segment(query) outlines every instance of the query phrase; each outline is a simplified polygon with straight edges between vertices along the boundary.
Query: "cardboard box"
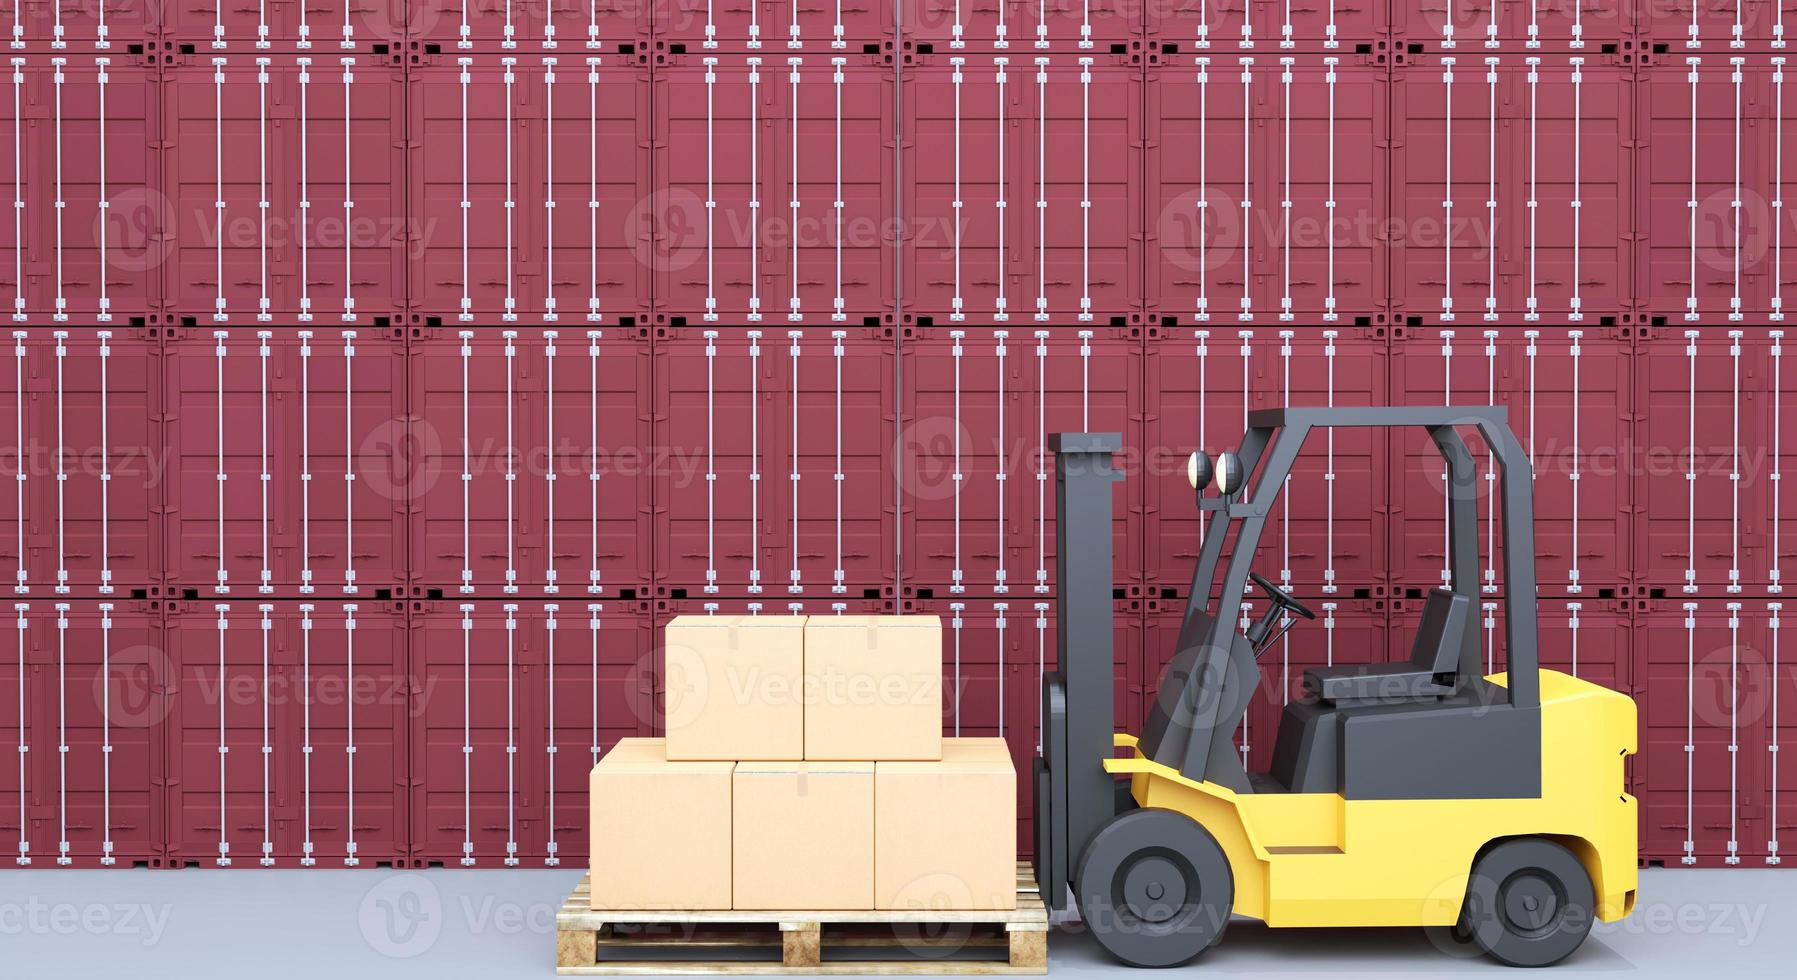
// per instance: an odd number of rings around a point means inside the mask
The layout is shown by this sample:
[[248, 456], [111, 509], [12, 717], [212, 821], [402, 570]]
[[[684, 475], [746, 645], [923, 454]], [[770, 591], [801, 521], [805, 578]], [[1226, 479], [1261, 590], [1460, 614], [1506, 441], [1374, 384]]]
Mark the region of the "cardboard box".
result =
[[865, 910], [874, 908], [874, 764], [866, 762], [747, 762], [738, 765], [733, 778], [733, 892], [735, 909], [774, 910]]
[[1009, 750], [1000, 738], [943, 738], [941, 762], [879, 762], [875, 768], [875, 908], [880, 909], [1012, 909], [1016, 907], [1016, 776]]
[[667, 762], [663, 739], [624, 738], [594, 766], [589, 777], [591, 906], [595, 910], [690, 910], [731, 908], [731, 806], [733, 762]]
[[942, 739], [942, 626], [937, 616], [811, 616], [805, 628], [805, 760], [934, 760], [940, 758]]
[[802, 686], [805, 616], [679, 616], [670, 622], [664, 631], [664, 725], [669, 760], [796, 760], [804, 757]]

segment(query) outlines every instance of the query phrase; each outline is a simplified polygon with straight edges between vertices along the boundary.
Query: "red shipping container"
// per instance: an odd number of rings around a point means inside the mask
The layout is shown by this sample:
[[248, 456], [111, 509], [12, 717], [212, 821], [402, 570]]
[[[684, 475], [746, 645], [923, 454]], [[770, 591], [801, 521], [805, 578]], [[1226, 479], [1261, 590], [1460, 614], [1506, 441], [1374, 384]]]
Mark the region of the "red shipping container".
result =
[[[1293, 620], [1291, 631], [1260, 657], [1261, 682], [1251, 701], [1236, 739], [1246, 768], [1253, 773], [1270, 769], [1279, 721], [1287, 702], [1302, 695], [1303, 672], [1308, 667], [1378, 662], [1407, 656], [1407, 649], [1387, 649], [1390, 639], [1384, 600], [1332, 599], [1307, 602], [1319, 617], [1314, 621]], [[1144, 711], [1151, 711], [1168, 662], [1179, 652], [1177, 642], [1184, 612], [1182, 603], [1152, 600], [1145, 627], [1148, 682], [1144, 694]], [[1241, 618], [1250, 624], [1266, 611], [1265, 597], [1244, 597]]]
[[1001, 0], [990, 3], [973, 3], [968, 0], [901, 0], [903, 30], [908, 52], [944, 55], [966, 50], [1004, 54], [1008, 50], [1022, 56], [1020, 63], [1043, 48], [1091, 54], [1138, 54], [1143, 50], [1144, 4], [1141, 0]]
[[1532, 54], [1541, 51], [1599, 54], [1604, 48], [1630, 50], [1633, 46], [1622, 43], [1640, 37], [1668, 41], [1671, 35], [1646, 29], [1645, 0], [1532, 0], [1497, 0], [1488, 4], [1449, 0], [1430, 4], [1397, 3], [1392, 5], [1390, 28], [1396, 40], [1424, 44], [1429, 54], [1463, 53], [1470, 63], [1495, 50]]
[[611, 55], [561, 59], [444, 55], [408, 68], [411, 163], [408, 172], [411, 218], [422, 235], [409, 264], [412, 307], [427, 322], [554, 322], [563, 318], [631, 326], [648, 312], [651, 262], [649, 230], [649, 83], [637, 56]]
[[[1697, 331], [1695, 359], [1691, 355], [1689, 338], [1681, 348], [1677, 331], [1667, 330], [1642, 344], [1641, 414], [1640, 461], [1643, 519], [1636, 522], [1645, 564], [1636, 569], [1650, 589], [1683, 588], [1682, 566], [1696, 536], [1698, 594], [1715, 595], [1724, 591], [1775, 595], [1783, 591], [1782, 568], [1792, 557], [1784, 520], [1788, 493], [1782, 489], [1782, 473], [1789, 463], [1786, 436], [1793, 421], [1789, 379], [1783, 365], [1783, 331], [1755, 327], [1732, 331], [1714, 327]], [[1690, 440], [1699, 430], [1697, 456], [1692, 457]], [[1696, 393], [1696, 420], [1692, 420], [1693, 389]], [[1697, 384], [1692, 387], [1693, 360]]]
[[1784, 46], [1786, 15], [1781, 4], [1770, 0], [1722, 0], [1706, 3], [1695, 0], [1637, 0], [1636, 12], [1638, 32], [1643, 37], [1667, 43], [1675, 57], [1686, 54], [1731, 55], [1744, 47], [1759, 51]]
[[1393, 203], [1393, 302], [1411, 325], [1481, 318], [1609, 325], [1632, 304], [1630, 232], [1635, 228], [1632, 142], [1637, 87], [1633, 65], [1612, 58], [1556, 54], [1545, 56], [1432, 56], [1393, 70], [1392, 185], [1405, 188]]
[[[865, 598], [798, 598], [782, 596], [755, 598], [717, 596], [706, 598], [657, 598], [649, 605], [648, 610], [653, 613], [656, 653], [661, 651], [660, 633], [672, 619], [682, 616], [717, 615], [726, 616], [781, 615], [843, 615], [870, 616], [895, 614], [898, 606], [894, 600]], [[655, 676], [658, 695], [666, 691], [659, 659]], [[658, 735], [663, 732], [661, 716], [657, 714], [651, 726]]]
[[[1152, 597], [1177, 598], [1187, 595], [1209, 515], [1198, 510], [1186, 474], [1186, 459], [1197, 449], [1214, 459], [1222, 451], [1237, 452], [1245, 432], [1247, 411], [1288, 406], [1373, 406], [1386, 404], [1388, 361], [1385, 328], [1293, 331], [1161, 329], [1147, 344], [1145, 391], [1153, 393], [1146, 412], [1144, 475], [1146, 584]], [[1258, 571], [1306, 596], [1383, 597], [1387, 580], [1387, 434], [1377, 429], [1348, 429], [1311, 435], [1263, 529], [1255, 558]]]
[[1770, 394], [1767, 390], [1770, 348], [1763, 332], [1714, 328], [1658, 331], [1637, 341], [1635, 396], [1637, 408], [1632, 464], [1636, 473], [1636, 539], [1634, 571], [1638, 593], [1651, 596], [1739, 594], [1752, 582], [1755, 592], [1765, 588], [1772, 552], [1766, 517], [1777, 484], [1760, 473], [1770, 461]]
[[902, 344], [905, 413], [894, 451], [900, 455], [904, 595], [925, 598], [957, 595], [1052, 594], [1055, 532], [1054, 458], [1047, 446], [1055, 433], [1086, 431], [1122, 433], [1124, 482], [1113, 495], [1113, 583], [1119, 588], [1140, 593], [1142, 536], [1141, 499], [1142, 340], [1140, 327], [1087, 330], [962, 330], [937, 327], [907, 329]]
[[[158, 22], [152, 32], [174, 48], [178, 45], [187, 53], [242, 55], [266, 54], [272, 50], [319, 54], [321, 61], [346, 54], [383, 56], [401, 50], [405, 37], [408, 0], [374, 0], [370, 2], [331, 0], [322, 5], [286, 0], [262, 0], [258, 3], [233, 6], [216, 2], [150, 4], [148, 17]], [[108, 9], [104, 17], [115, 48], [140, 36], [124, 37], [115, 25], [119, 13]]]
[[1783, 487], [1783, 472], [1797, 469], [1797, 460], [1792, 460], [1792, 437], [1797, 434], [1797, 373], [1784, 364], [1783, 330], [1755, 331], [1744, 338], [1748, 351], [1757, 348], [1764, 353], [1749, 360], [1748, 383], [1761, 394], [1749, 403], [1763, 414], [1761, 443], [1756, 447], [1742, 490], [1751, 535], [1765, 537], [1765, 546], [1747, 558], [1742, 573], [1744, 586], [1775, 596], [1783, 591], [1785, 569], [1797, 555], [1789, 541], [1792, 531], [1790, 524], [1792, 497]]
[[170, 476], [165, 525], [170, 547], [165, 571], [171, 594], [193, 600], [212, 596], [295, 595], [365, 596], [378, 600], [398, 598], [406, 577], [406, 509], [417, 475], [408, 434], [405, 347], [392, 330], [236, 329], [173, 334], [166, 343], [166, 449]]
[[653, 9], [653, 31], [657, 52], [707, 54], [717, 51], [767, 53], [771, 65], [787, 54], [878, 54], [887, 49], [895, 32], [893, 3], [803, 5], [785, 0], [753, 0], [726, 4], [711, 0], [653, 0], [644, 7]]
[[1759, 767], [1767, 790], [1767, 847], [1765, 865], [1779, 865], [1782, 861], [1780, 834], [1797, 828], [1793, 817], [1791, 791], [1797, 784], [1797, 772], [1792, 763], [1782, 761], [1781, 746], [1797, 741], [1797, 724], [1793, 720], [1790, 705], [1797, 704], [1797, 673], [1790, 669], [1792, 651], [1788, 646], [1780, 650], [1784, 603], [1768, 601], [1765, 605], [1767, 687], [1772, 689], [1766, 692], [1765, 754]]
[[1350, 53], [1363, 46], [1383, 52], [1387, 50], [1387, 1], [1377, 0], [1361, 5], [1334, 3], [1318, 6], [1289, 3], [1285, 0], [1237, 0], [1219, 3], [1214, 0], [1161, 0], [1147, 5], [1147, 34], [1161, 43], [1164, 52], [1240, 51], [1244, 54], [1299, 49], [1310, 52], [1346, 49]]
[[883, 55], [792, 55], [781, 60], [750, 55], [672, 56], [655, 70], [655, 186], [647, 204], [654, 230], [657, 323], [717, 321], [878, 324], [889, 321], [894, 301], [892, 254], [887, 248], [895, 207], [891, 150], [894, 72]]
[[415, 679], [407, 673], [404, 608], [400, 603], [239, 602], [174, 604], [168, 611], [166, 640], [171, 676], [168, 722], [170, 858], [179, 864], [229, 866], [396, 865], [405, 860], [407, 839], [408, 719]]
[[171, 204], [161, 192], [163, 118], [157, 70], [116, 57], [66, 57], [59, 55], [14, 56], [10, 98], [0, 98], [6, 118], [0, 125], [14, 135], [15, 150], [0, 165], [0, 182], [13, 186], [13, 222], [0, 223], [0, 302], [10, 303], [14, 325], [78, 321], [143, 326], [161, 302], [161, 266], [169, 254], [163, 230], [172, 222]]
[[[1393, 342], [1390, 404], [1423, 406], [1499, 404], [1509, 408], [1509, 425], [1528, 456], [1533, 474], [1537, 594], [1613, 599], [1632, 595], [1631, 559], [1635, 481], [1628, 454], [1635, 433], [1631, 338], [1612, 329], [1508, 328], [1409, 329]], [[1429, 588], [1447, 582], [1447, 495], [1441, 454], [1424, 431], [1405, 431], [1393, 443], [1394, 493], [1390, 496], [1393, 593], [1419, 599]], [[1478, 482], [1482, 591], [1502, 591], [1501, 516], [1495, 462], [1483, 440], [1473, 430], [1461, 430], [1472, 454]]]
[[873, 598], [892, 597], [897, 584], [895, 482], [891, 428], [896, 415], [894, 345], [888, 328], [812, 329], [783, 331], [670, 329], [655, 340], [656, 595], [678, 597], [711, 594]]
[[1147, 163], [1149, 260], [1148, 301], [1164, 325], [1205, 320], [1331, 322], [1344, 315], [1355, 325], [1380, 324], [1386, 306], [1387, 130], [1388, 72], [1358, 55], [1345, 64], [1335, 55], [1260, 57], [1244, 55], [1186, 58], [1149, 70]]
[[458, 0], [381, 0], [405, 8], [409, 40], [433, 45], [445, 53], [466, 51], [582, 55], [599, 53], [629, 54], [649, 37], [652, 17], [668, 0]]
[[[1625, 694], [1633, 694], [1635, 680], [1633, 654], [1634, 623], [1631, 600], [1543, 599], [1537, 605], [1537, 659], [1542, 668], [1560, 671]], [[1495, 595], [1482, 597], [1479, 614], [1484, 648], [1485, 669], [1488, 674], [1507, 670], [1504, 600]], [[1393, 599], [1390, 620], [1394, 659], [1408, 656], [1424, 604], [1423, 599]]]
[[[1054, 600], [1039, 596], [1009, 599], [904, 600], [904, 613], [940, 616], [943, 625], [944, 735], [952, 737], [1005, 737], [1018, 775], [1019, 854], [1029, 854], [1033, 848], [1032, 817], [1033, 799], [1032, 758], [1040, 752], [1042, 676], [1057, 669], [1057, 626]], [[1118, 732], [1141, 732], [1144, 701], [1142, 600], [1115, 602], [1113, 640], [1116, 690], [1115, 727]]]
[[410, 575], [414, 594], [434, 598], [457, 595], [565, 594], [638, 598], [650, 581], [651, 534], [650, 344], [640, 332], [624, 329], [584, 331], [451, 331], [445, 328], [413, 336], [408, 353], [412, 415], [409, 440], [420, 458], [409, 485], [411, 537]]
[[[651, 735], [650, 721], [660, 700], [649, 702], [647, 672], [653, 669], [650, 652], [657, 644], [653, 620], [640, 603], [569, 603], [557, 610], [556, 644], [552, 652], [545, 612], [541, 642], [544, 648], [546, 690], [541, 726], [546, 738], [545, 822], [549, 833], [545, 865], [564, 861], [573, 866], [584, 866], [590, 851], [589, 813], [595, 802], [589, 799], [589, 771], [618, 738]], [[622, 704], [646, 708], [641, 716], [619, 712]], [[525, 643], [540, 642], [527, 635]]]
[[[1540, 602], [1538, 609], [1540, 640], [1539, 659], [1542, 667], [1564, 672], [1623, 693], [1629, 693], [1633, 690], [1635, 665], [1633, 658], [1634, 621], [1625, 603], [1553, 600]], [[1484, 619], [1488, 648], [1492, 649], [1503, 639], [1501, 607], [1487, 610]]]
[[1139, 322], [1142, 291], [1141, 212], [1143, 126], [1142, 67], [1126, 55], [949, 56], [940, 53], [920, 57], [904, 69], [904, 208], [905, 323], [961, 322], [1106, 323], [1118, 326]]
[[163, 395], [160, 350], [156, 342], [137, 339], [128, 332], [86, 329], [14, 331], [10, 365], [0, 368], [0, 470], [15, 487], [14, 506], [0, 508], [0, 573], [14, 579], [12, 592], [19, 596], [58, 594], [142, 599], [153, 594], [165, 574], [160, 510], [168, 467], [159, 417]]
[[1641, 785], [1641, 853], [1649, 863], [1717, 865], [1764, 863], [1772, 833], [1766, 783], [1767, 724], [1773, 687], [1769, 673], [1772, 612], [1763, 601], [1645, 601], [1634, 616], [1635, 693], [1643, 726], [1635, 769]]
[[166, 69], [167, 163], [170, 217], [164, 269], [169, 315], [182, 325], [326, 317], [335, 323], [384, 325], [403, 308], [409, 229], [404, 194], [404, 70], [373, 56], [345, 56], [331, 61], [286, 55], [275, 58], [221, 55], [211, 59], [210, 71], [194, 63]]
[[415, 861], [485, 867], [522, 863], [554, 865], [563, 846], [576, 863], [586, 851], [586, 771], [618, 738], [650, 734], [652, 671], [649, 619], [634, 602], [483, 603], [413, 602], [410, 611], [412, 671], [418, 691], [412, 702], [412, 847]]
[[159, 4], [84, 4], [34, 3], [29, 0], [9, 0], [0, 10], [0, 21], [10, 26], [11, 45], [15, 52], [22, 49], [62, 56], [68, 53], [91, 54], [123, 60], [136, 59], [145, 49], [145, 42], [151, 42], [160, 35], [159, 22], [170, 15], [168, 8]]
[[160, 613], [141, 603], [39, 601], [14, 603], [8, 630], [16, 640], [18, 660], [0, 672], [5, 707], [0, 709], [0, 740], [17, 743], [17, 782], [9, 771], [0, 786], [0, 835], [10, 849], [15, 840], [19, 866], [158, 866], [164, 855], [165, 758], [161, 727], [167, 708], [162, 692], [169, 672], [160, 637]]
[[1641, 113], [1637, 125], [1640, 146], [1637, 204], [1641, 244], [1637, 251], [1637, 304], [1651, 325], [1783, 319], [1788, 265], [1782, 214], [1785, 177], [1782, 148], [1787, 129], [1797, 125], [1797, 106], [1785, 104], [1783, 56], [1712, 53], [1705, 58], [1693, 50], [1679, 71], [1668, 63], [1643, 75]]

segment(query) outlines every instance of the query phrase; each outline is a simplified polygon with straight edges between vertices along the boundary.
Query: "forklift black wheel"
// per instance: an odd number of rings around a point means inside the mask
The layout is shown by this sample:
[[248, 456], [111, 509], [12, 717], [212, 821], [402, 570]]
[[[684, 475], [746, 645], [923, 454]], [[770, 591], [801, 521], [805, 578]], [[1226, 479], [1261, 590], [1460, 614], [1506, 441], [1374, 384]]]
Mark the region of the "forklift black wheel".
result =
[[1462, 921], [1474, 944], [1498, 962], [1515, 967], [1540, 967], [1555, 964], [1575, 951], [1584, 941], [1593, 925], [1595, 906], [1593, 883], [1579, 859], [1564, 846], [1549, 840], [1534, 838], [1507, 841], [1486, 852], [1475, 864], [1469, 884]]
[[1125, 964], [1140, 967], [1172, 967], [1192, 960], [1220, 938], [1233, 908], [1233, 875], [1225, 853], [1210, 832], [1187, 816], [1166, 809], [1144, 808], [1121, 814], [1102, 826], [1088, 845], [1078, 867], [1076, 890], [1082, 919], [1100, 945]]

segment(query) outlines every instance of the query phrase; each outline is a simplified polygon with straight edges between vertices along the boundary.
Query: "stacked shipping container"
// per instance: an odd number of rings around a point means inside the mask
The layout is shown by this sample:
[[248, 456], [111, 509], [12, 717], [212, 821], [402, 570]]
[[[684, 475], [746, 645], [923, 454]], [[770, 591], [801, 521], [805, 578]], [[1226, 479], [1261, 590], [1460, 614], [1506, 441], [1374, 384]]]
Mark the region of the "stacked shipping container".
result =
[[[945, 731], [1007, 737], [1022, 768], [1039, 740], [1039, 677], [1054, 666], [1052, 431], [1121, 430], [1129, 453], [1115, 516], [1118, 726], [1136, 728], [1171, 643], [1203, 524], [1182, 478], [1186, 451], [1230, 445], [1255, 407], [1492, 401], [1506, 404], [1535, 465], [1543, 660], [1640, 698], [1644, 860], [1778, 862], [1781, 717], [1784, 421], [1784, 32], [1777, 5], [1364, 5], [913, 2], [805, 10], [793, 4], [410, 3], [89, 11], [15, 3], [8, 114], [14, 222], [0, 222], [0, 294], [13, 298], [13, 365], [0, 368], [0, 466], [12, 471], [17, 506], [0, 506], [0, 562], [14, 574], [16, 667], [0, 670], [0, 730], [17, 742], [17, 779], [0, 779], [0, 835], [17, 838], [21, 864], [545, 864], [585, 853], [584, 771], [617, 738], [659, 731], [658, 627], [678, 613], [923, 611], [944, 618]], [[1422, 592], [1442, 579], [1444, 508], [1439, 461], [1415, 434], [1343, 433], [1308, 447], [1260, 544], [1259, 567], [1323, 614], [1281, 642], [1241, 738], [1248, 763], [1265, 765], [1279, 710], [1306, 665], [1402, 656]], [[1485, 623], [1495, 667], [1505, 583], [1487, 554]]]
[[[1529, 328], [1475, 330], [1112, 328], [1023, 339], [993, 328], [804, 330], [768, 343], [744, 329], [605, 330], [567, 345], [550, 331], [370, 331], [370, 340], [275, 327], [121, 338], [89, 328], [19, 331], [1, 459], [20, 491], [6, 518], [20, 655], [3, 700], [22, 764], [0, 822], [33, 861], [534, 862], [581, 854], [581, 771], [616, 738], [657, 731], [657, 626], [678, 613], [923, 611], [945, 620], [946, 731], [1008, 736], [1021, 759], [1036, 748], [1040, 674], [1054, 667], [1053, 499], [1041, 439], [1060, 428], [1115, 428], [1126, 434], [1128, 476], [1115, 513], [1118, 725], [1139, 727], [1154, 677], [1168, 655], [1202, 522], [1183, 489], [1185, 450], [1233, 443], [1247, 410], [1290, 404], [1504, 403], [1535, 462], [1544, 660], [1641, 697], [1647, 858], [1775, 859], [1781, 665], [1776, 644], [1787, 535], [1780, 485], [1790, 395], [1780, 331]], [[1444, 519], [1439, 464], [1411, 434], [1344, 434], [1310, 447], [1261, 543], [1259, 566], [1317, 604], [1322, 619], [1281, 642], [1242, 741], [1249, 763], [1264, 763], [1278, 709], [1305, 665], [1401, 655], [1422, 592], [1440, 581]], [[1495, 668], [1504, 585], [1488, 552], [1485, 614]]]
[[1376, 325], [1466, 321], [1622, 325], [1782, 318], [1785, 101], [1783, 17], [1774, 4], [1699, 6], [1686, 22], [1666, 8], [1584, 4], [1296, 9], [1286, 5], [1004, 3], [979, 9], [934, 0], [833, 11], [782, 5], [499, 3], [448, 10], [417, 0], [309, 23], [298, 9], [112, 12], [103, 34], [90, 14], [19, 5], [11, 49], [14, 221], [0, 230], [0, 281], [22, 323], [107, 322], [145, 326], [316, 320], [369, 325], [757, 322], [828, 325], [1246, 323]]

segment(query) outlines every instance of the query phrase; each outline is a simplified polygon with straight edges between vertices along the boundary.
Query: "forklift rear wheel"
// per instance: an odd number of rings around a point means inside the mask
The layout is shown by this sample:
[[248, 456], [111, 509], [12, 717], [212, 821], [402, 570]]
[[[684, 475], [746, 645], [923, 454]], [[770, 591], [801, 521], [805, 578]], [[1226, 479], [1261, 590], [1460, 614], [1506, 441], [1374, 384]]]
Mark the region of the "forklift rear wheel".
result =
[[1593, 883], [1579, 859], [1564, 846], [1549, 840], [1532, 838], [1507, 841], [1486, 852], [1475, 864], [1469, 884], [1462, 921], [1473, 942], [1495, 960], [1514, 967], [1541, 967], [1559, 962], [1582, 945], [1593, 924], [1595, 905]]
[[1220, 938], [1233, 908], [1233, 876], [1225, 853], [1210, 832], [1186, 815], [1165, 809], [1143, 808], [1114, 817], [1094, 835], [1079, 864], [1076, 888], [1082, 919], [1101, 946], [1124, 963], [1140, 967], [1171, 967], [1192, 960]]

